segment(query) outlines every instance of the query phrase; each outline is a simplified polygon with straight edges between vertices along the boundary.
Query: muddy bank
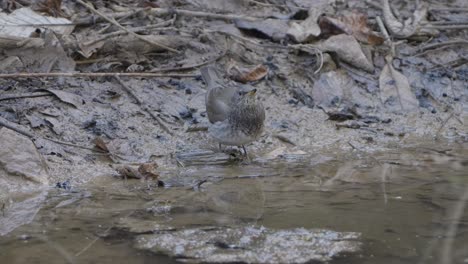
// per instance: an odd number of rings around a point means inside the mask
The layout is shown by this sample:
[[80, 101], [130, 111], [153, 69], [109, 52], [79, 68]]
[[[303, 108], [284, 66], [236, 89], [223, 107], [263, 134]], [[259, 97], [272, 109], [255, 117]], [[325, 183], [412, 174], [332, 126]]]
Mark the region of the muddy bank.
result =
[[[466, 2], [461, 0], [438, 5], [403, 1], [255, 1], [160, 0], [119, 3], [99, 0], [91, 5], [82, 1], [39, 1], [33, 5], [12, 2], [2, 3], [0, 34], [7, 36], [0, 41], [0, 166], [0, 210], [5, 215], [0, 234], [6, 235], [49, 211], [64, 210], [66, 214], [75, 214], [76, 205], [86, 200], [85, 218], [97, 212], [104, 214], [106, 220], [134, 206], [170, 218], [172, 207], [141, 205], [142, 201], [157, 201], [153, 192], [184, 194], [188, 199], [165, 197], [167, 201], [184, 204], [176, 207], [175, 212], [189, 215], [167, 225], [158, 222], [160, 234], [146, 241], [163, 237], [179, 238], [187, 243], [189, 250], [181, 251], [185, 257], [203, 261], [213, 261], [206, 256], [195, 256], [193, 250], [198, 244], [185, 238], [187, 228], [200, 225], [201, 229], [189, 229], [203, 240], [209, 240], [219, 232], [205, 229], [212, 224], [233, 235], [220, 244], [211, 244], [203, 249], [209, 253], [220, 247], [227, 251], [214, 260], [262, 262], [260, 258], [263, 248], [276, 247], [267, 240], [283, 239], [275, 233], [286, 230], [292, 236], [300, 237], [302, 231], [314, 234], [314, 225], [284, 225], [273, 223], [279, 230], [264, 229], [254, 224], [262, 218], [265, 207], [264, 187], [249, 181], [267, 179], [283, 193], [310, 188], [317, 192], [345, 182], [360, 185], [385, 183], [390, 166], [409, 167], [422, 165], [422, 170], [428, 169], [425, 158], [437, 165], [449, 163], [457, 178], [466, 164], [462, 157], [466, 151], [468, 114], [467, 91], [468, 83]], [[199, 69], [208, 64], [220, 70], [225, 86], [254, 86], [266, 111], [265, 131], [259, 140], [248, 145], [249, 158], [243, 158], [235, 147], [220, 152], [217, 142], [206, 132], [209, 125], [205, 107], [206, 84], [201, 80]], [[247, 224], [261, 237], [261, 245], [254, 255], [230, 254], [229, 245], [239, 246]], [[141, 211], [144, 217], [129, 224], [111, 221], [111, 231], [123, 232], [133, 238], [155, 230], [127, 231], [139, 224], [155, 220]], [[123, 207], [106, 211], [107, 190], [124, 201], [136, 199], [137, 203], [123, 202]], [[162, 245], [147, 243], [136, 248], [178, 257], [177, 252], [170, 252]], [[326, 261], [334, 257], [319, 252], [299, 259]], [[407, 156], [387, 158], [386, 154], [401, 153], [402, 149], [417, 152]], [[328, 249], [337, 246], [319, 234]], [[361, 244], [351, 244], [344, 249], [355, 252]], [[375, 168], [361, 178], [360, 168]], [[352, 232], [350, 225], [342, 225], [342, 232]], [[333, 233], [336, 226], [321, 226]], [[277, 262], [288, 256], [277, 255]], [[401, 178], [395, 177], [396, 184], [401, 184]], [[50, 199], [51, 204], [39, 210]]]

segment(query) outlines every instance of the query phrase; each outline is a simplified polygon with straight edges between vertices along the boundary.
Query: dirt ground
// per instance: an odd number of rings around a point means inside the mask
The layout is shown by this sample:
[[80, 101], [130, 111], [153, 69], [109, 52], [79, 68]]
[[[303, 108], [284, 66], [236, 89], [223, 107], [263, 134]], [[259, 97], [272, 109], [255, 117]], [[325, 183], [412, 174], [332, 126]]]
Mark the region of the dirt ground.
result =
[[[347, 153], [361, 154], [440, 140], [463, 142], [467, 140], [468, 35], [467, 2], [463, 0], [443, 2], [425, 1], [419, 6], [412, 1], [381, 1], [333, 0], [310, 1], [294, 0], [246, 1], [172, 0], [115, 2], [102, 0], [93, 2], [93, 6], [81, 1], [37, 1], [29, 7], [20, 1], [2, 1], [2, 21], [24, 8], [34, 11], [45, 20], [40, 25], [6, 32], [9, 27], [0, 27], [0, 33], [10, 36], [1, 42], [0, 91], [0, 125], [12, 128], [33, 140], [48, 169], [49, 185], [66, 182], [76, 186], [102, 176], [123, 174], [115, 167], [124, 164], [135, 165], [156, 162], [158, 173], [179, 167], [178, 154], [208, 149], [212, 156], [231, 161], [232, 155], [217, 156], [217, 144], [208, 134], [204, 98], [206, 87], [199, 75], [199, 67], [213, 64], [222, 74], [227, 85], [250, 85], [255, 87], [266, 110], [265, 132], [261, 139], [247, 146], [251, 160], [280, 158], [286, 155], [309, 155], [320, 153], [338, 157]], [[64, 24], [60, 32], [53, 24]], [[383, 32], [384, 23], [388, 32]]]

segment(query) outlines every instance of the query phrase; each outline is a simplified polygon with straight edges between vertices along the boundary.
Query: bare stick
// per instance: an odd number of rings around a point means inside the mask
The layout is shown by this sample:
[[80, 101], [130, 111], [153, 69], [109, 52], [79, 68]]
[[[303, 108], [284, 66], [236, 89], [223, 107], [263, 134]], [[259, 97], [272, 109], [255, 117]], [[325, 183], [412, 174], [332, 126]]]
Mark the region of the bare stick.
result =
[[446, 46], [455, 45], [468, 45], [468, 40], [455, 40], [451, 41], [448, 41], [436, 43], [426, 45], [418, 49], [421, 51], [426, 51], [430, 49], [433, 49]]
[[435, 25], [427, 24], [420, 27], [425, 28], [433, 29], [444, 30], [463, 30], [468, 29], [468, 25], [464, 24], [465, 25]]
[[468, 8], [456, 7], [448, 7], [450, 8], [444, 7], [429, 7], [429, 11], [439, 11], [456, 12], [468, 12]]
[[77, 0], [77, 2], [84, 6], [104, 19], [110, 23], [113, 24], [133, 36], [152, 45], [162, 48], [180, 55], [181, 52], [175, 49], [169, 47], [165, 45], [148, 39], [129, 30], [118, 23], [114, 18], [110, 18], [108, 17], [104, 14], [97, 10], [92, 6], [86, 3], [81, 0]]
[[32, 133], [28, 131], [24, 130], [18, 125], [5, 119], [1, 117], [0, 118], [0, 127], [2, 126], [12, 130], [27, 137], [31, 139], [34, 139], [35, 137], [36, 136]]
[[113, 77], [118, 81], [127, 93], [129, 94], [137, 101], [138, 105], [152, 117], [153, 117], [164, 131], [173, 136], [174, 135], [167, 127], [159, 117], [152, 112], [146, 104], [146, 103], [141, 100], [132, 90], [128, 85], [123, 82], [118, 76]]
[[259, 1], [253, 0], [244, 0], [253, 4], [255, 4], [260, 6], [269, 7], [279, 7], [286, 8], [286, 6], [273, 4], [265, 3]]
[[4, 100], [8, 100], [24, 98], [30, 98], [48, 96], [53, 96], [53, 94], [46, 92], [37, 92], [35, 93], [31, 93], [13, 94], [5, 94], [2, 96], [0, 96], [0, 101]]
[[98, 42], [103, 41], [110, 38], [124, 34], [128, 34], [129, 30], [130, 31], [135, 33], [147, 30], [161, 27], [170, 25], [174, 21], [170, 20], [169, 21], [165, 21], [161, 23], [146, 26], [130, 28], [126, 31], [127, 30], [123, 30], [117, 31], [102, 35], [101, 37], [85, 42], [84, 45], [87, 46], [92, 45]]
[[170, 77], [191, 78], [198, 77], [200, 74], [169, 74], [171, 73], [163, 74], [159, 73], [139, 72], [130, 73], [108, 72], [98, 73], [84, 72], [56, 72], [54, 73], [20, 73], [0, 74], [0, 78], [20, 78], [43, 77], [110, 77], [117, 77], [121, 76], [126, 77]]
[[[2, 126], [12, 130], [29, 138], [32, 140], [39, 138], [39, 136], [36, 135], [31, 132], [25, 130], [18, 125], [5, 119], [1, 117], [0, 118], [0, 127]], [[40, 137], [41, 138], [55, 143], [73, 147], [90, 150], [96, 152], [105, 153], [102, 151], [100, 151], [93, 148], [84, 146], [78, 145], [71, 143], [58, 140], [45, 137]]]
[[[199, 17], [209, 18], [213, 19], [230, 20], [234, 20], [239, 19], [253, 21], [261, 19], [265, 19], [261, 17], [253, 17], [241, 15], [229, 14], [219, 14], [206, 12], [177, 9], [157, 8], [152, 8], [151, 7], [150, 12], [155, 15], [162, 15], [175, 14], [184, 16]], [[82, 0], [77, 0], [80, 1]]]
[[377, 22], [380, 29], [380, 30], [384, 36], [387, 41], [391, 41], [389, 34], [380, 16], [377, 16], [376, 19]]
[[226, 55], [226, 51], [223, 51], [222, 54], [204, 62], [199, 63], [197, 64], [189, 65], [181, 67], [175, 68], [162, 68], [152, 69], [151, 72], [159, 72], [174, 71], [178, 71], [187, 70], [200, 67], [204, 65], [210, 64], [220, 59]]

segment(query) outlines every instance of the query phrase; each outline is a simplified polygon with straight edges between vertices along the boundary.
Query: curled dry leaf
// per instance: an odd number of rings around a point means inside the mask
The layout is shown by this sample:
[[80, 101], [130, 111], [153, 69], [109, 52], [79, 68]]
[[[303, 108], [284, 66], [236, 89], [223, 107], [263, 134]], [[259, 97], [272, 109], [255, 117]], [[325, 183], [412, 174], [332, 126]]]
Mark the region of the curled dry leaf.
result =
[[68, 104], [72, 105], [77, 108], [84, 103], [83, 98], [80, 96], [79, 95], [63, 91], [54, 89], [43, 89], [53, 94], [61, 101]]
[[427, 14], [428, 10], [427, 5], [421, 1], [414, 12], [411, 18], [409, 18], [403, 22], [400, 22], [393, 14], [388, 0], [382, 0], [382, 5], [384, 21], [388, 29], [393, 36], [400, 38], [407, 38], [413, 35], [418, 32], [421, 22], [426, 19]]
[[0, 35], [7, 35], [12, 37], [29, 38], [33, 32], [35, 32], [37, 28], [45, 29], [49, 29], [61, 35], [70, 35], [76, 26], [69, 20], [64, 18], [57, 18], [40, 15], [29, 8], [16, 9], [12, 14], [7, 14], [0, 12]]
[[353, 11], [355, 12], [349, 12], [338, 18], [326, 17], [321, 18], [320, 23], [320, 27], [331, 33], [335, 32], [344, 33], [349, 35], [353, 35], [359, 41], [373, 45], [380, 45], [384, 42], [384, 38], [377, 33], [371, 30], [368, 26], [367, 15], [360, 13]]
[[238, 71], [238, 73], [231, 77], [235, 80], [239, 82], [245, 83], [257, 81], [263, 79], [268, 73], [268, 68], [261, 64], [259, 65], [258, 65], [252, 69], [241, 71], [238, 70], [236, 66], [234, 66]]
[[138, 168], [138, 172], [146, 179], [156, 179], [159, 177], [159, 173], [157, 171], [158, 166], [156, 162], [151, 162], [153, 163], [147, 163], [141, 164]]
[[47, 13], [49, 15], [55, 17], [59, 16], [61, 17], [65, 17], [65, 15], [61, 10], [61, 8], [62, 0], [41, 0], [37, 2], [36, 2], [33, 8], [35, 11]]
[[364, 70], [368, 72], [374, 72], [374, 67], [373, 62], [367, 58], [360, 45], [354, 37], [350, 35], [342, 34], [341, 35], [333, 36], [318, 45], [318, 46], [322, 51], [326, 51], [333, 52], [342, 60], [356, 67]]
[[275, 41], [280, 41], [284, 39], [289, 28], [287, 21], [278, 19], [266, 19], [264, 20], [255, 21], [241, 20], [236, 20], [235, 23], [236, 27], [240, 29], [251, 33], [255, 35], [260, 38], [269, 38]]
[[103, 151], [107, 153], [109, 153], [110, 152], [108, 148], [106, 143], [104, 142], [103, 138], [98, 136], [99, 137], [96, 137], [93, 141], [93, 142], [98, 149]]
[[409, 111], [417, 109], [419, 105], [415, 95], [412, 91], [408, 79], [403, 74], [399, 72], [394, 69], [391, 62], [393, 58], [390, 56], [386, 56], [387, 63], [384, 67], [381, 73], [379, 80], [380, 90], [382, 103], [390, 107], [394, 106], [393, 107], [397, 109], [401, 108], [401, 110], [405, 111]]
[[143, 178], [141, 174], [139, 173], [137, 169], [128, 165], [122, 165], [114, 168], [118, 173], [120, 177], [127, 178], [134, 178], [139, 179]]
[[153, 162], [151, 163], [144, 163], [137, 167], [139, 168], [135, 168], [135, 166], [126, 165], [122, 165], [115, 167], [115, 170], [120, 174], [118, 175], [122, 177], [125, 178], [148, 179], [156, 179], [159, 177], [159, 173], [157, 171], [157, 167], [158, 167], [157, 163]]
[[286, 33], [293, 38], [297, 42], [301, 43], [306, 42], [318, 37], [321, 32], [321, 30], [318, 24], [319, 17], [323, 14], [323, 10], [316, 7], [309, 8], [308, 15], [309, 15], [307, 19], [300, 23], [294, 22], [290, 22], [290, 27]]

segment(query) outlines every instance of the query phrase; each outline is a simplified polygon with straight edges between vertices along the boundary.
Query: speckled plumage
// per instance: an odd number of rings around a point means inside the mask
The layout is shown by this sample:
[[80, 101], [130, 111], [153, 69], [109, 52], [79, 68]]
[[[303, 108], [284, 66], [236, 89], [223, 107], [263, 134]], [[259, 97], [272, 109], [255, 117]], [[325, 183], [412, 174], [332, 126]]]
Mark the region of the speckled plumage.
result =
[[201, 70], [203, 78], [207, 84], [209, 89], [205, 98], [208, 117], [212, 124], [209, 128], [209, 134], [221, 144], [226, 145], [243, 146], [256, 140], [260, 137], [263, 131], [265, 116], [264, 106], [256, 99], [256, 89], [249, 89], [245, 87], [241, 88], [224, 86], [220, 84], [219, 80], [214, 80], [215, 68], [206, 67]]

